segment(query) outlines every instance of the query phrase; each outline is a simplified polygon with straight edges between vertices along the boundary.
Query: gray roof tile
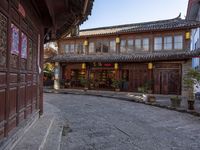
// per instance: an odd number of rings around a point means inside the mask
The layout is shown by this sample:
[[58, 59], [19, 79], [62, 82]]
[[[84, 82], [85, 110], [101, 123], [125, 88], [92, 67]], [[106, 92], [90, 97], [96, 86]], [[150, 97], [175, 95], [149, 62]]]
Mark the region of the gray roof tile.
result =
[[77, 55], [73, 54], [69, 55], [58, 55], [51, 58], [46, 61], [53, 62], [140, 62], [155, 61], [174, 60], [182, 60], [189, 59], [193, 57], [199, 57], [200, 55], [200, 49], [193, 51], [179, 51], [163, 52], [145, 53], [146, 54], [142, 53], [122, 54], [111, 54], [93, 55]]

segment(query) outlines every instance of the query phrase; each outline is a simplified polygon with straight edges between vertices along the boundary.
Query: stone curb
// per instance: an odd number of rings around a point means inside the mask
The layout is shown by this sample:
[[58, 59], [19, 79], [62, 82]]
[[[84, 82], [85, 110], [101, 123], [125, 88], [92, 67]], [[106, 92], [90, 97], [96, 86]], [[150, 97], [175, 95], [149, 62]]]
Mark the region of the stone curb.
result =
[[114, 98], [120, 100], [130, 101], [132, 102], [139, 103], [151, 106], [162, 108], [175, 111], [183, 113], [191, 114], [191, 115], [200, 117], [200, 112], [199, 112], [188, 110], [181, 108], [176, 108], [169, 106], [157, 103], [156, 102], [152, 103], [144, 101], [141, 98], [140, 101], [137, 97], [137, 99], [133, 97], [132, 98], [124, 97], [120, 95], [116, 96], [117, 95], [112, 96], [114, 95], [106, 95], [105, 93], [105, 95], [101, 93], [102, 94], [95, 93], [91, 93], [83, 91], [78, 92], [68, 91], [49, 90], [45, 90], [42, 92], [47, 93], [61, 94], [65, 94], [82, 95], [95, 96], [99, 97]]

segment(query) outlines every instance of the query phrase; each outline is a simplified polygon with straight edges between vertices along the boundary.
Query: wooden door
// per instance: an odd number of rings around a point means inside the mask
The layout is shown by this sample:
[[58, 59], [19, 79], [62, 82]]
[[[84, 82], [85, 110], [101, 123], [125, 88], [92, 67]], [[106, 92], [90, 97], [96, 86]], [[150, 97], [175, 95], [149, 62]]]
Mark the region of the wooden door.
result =
[[144, 86], [145, 82], [148, 82], [146, 81], [150, 80], [150, 72], [147, 67], [147, 64], [133, 64], [130, 66], [129, 73], [129, 91], [138, 92], [138, 88], [142, 86]]
[[6, 0], [1, 0], [0, 3], [0, 140], [5, 137], [16, 127], [20, 125], [21, 123], [38, 109], [39, 89], [39, 77], [38, 68], [39, 60], [38, 53], [39, 45], [41, 41], [39, 37], [40, 33], [39, 30], [31, 20], [29, 17], [23, 17], [18, 11], [18, 7], [19, 1], [17, 0], [10, 1]]
[[154, 92], [157, 94], [180, 94], [181, 81], [181, 77], [180, 70], [178, 69], [156, 69], [154, 72]]

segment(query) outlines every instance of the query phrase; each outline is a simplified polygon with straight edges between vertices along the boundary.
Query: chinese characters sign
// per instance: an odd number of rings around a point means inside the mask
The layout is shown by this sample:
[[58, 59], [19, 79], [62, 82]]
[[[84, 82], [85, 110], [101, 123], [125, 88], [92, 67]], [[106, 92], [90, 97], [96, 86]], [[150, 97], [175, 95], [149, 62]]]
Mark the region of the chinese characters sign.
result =
[[21, 38], [22, 38], [21, 43], [21, 58], [22, 58], [26, 59], [27, 57], [27, 37], [23, 32]]
[[13, 24], [11, 24], [11, 30], [12, 34], [11, 39], [11, 54], [13, 54], [18, 55], [19, 53], [19, 29]]

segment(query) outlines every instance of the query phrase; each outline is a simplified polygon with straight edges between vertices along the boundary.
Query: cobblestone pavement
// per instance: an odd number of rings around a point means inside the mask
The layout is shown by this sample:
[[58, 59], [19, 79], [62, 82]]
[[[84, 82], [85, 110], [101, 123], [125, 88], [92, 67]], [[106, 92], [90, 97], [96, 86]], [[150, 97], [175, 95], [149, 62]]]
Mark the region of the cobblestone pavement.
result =
[[61, 145], [61, 150], [200, 150], [200, 118], [191, 115], [178, 112], [145, 105], [132, 102], [100, 97], [63, 94], [44, 94], [44, 98], [45, 102], [52, 104], [60, 110], [60, 116], [62, 116], [65, 121]]

